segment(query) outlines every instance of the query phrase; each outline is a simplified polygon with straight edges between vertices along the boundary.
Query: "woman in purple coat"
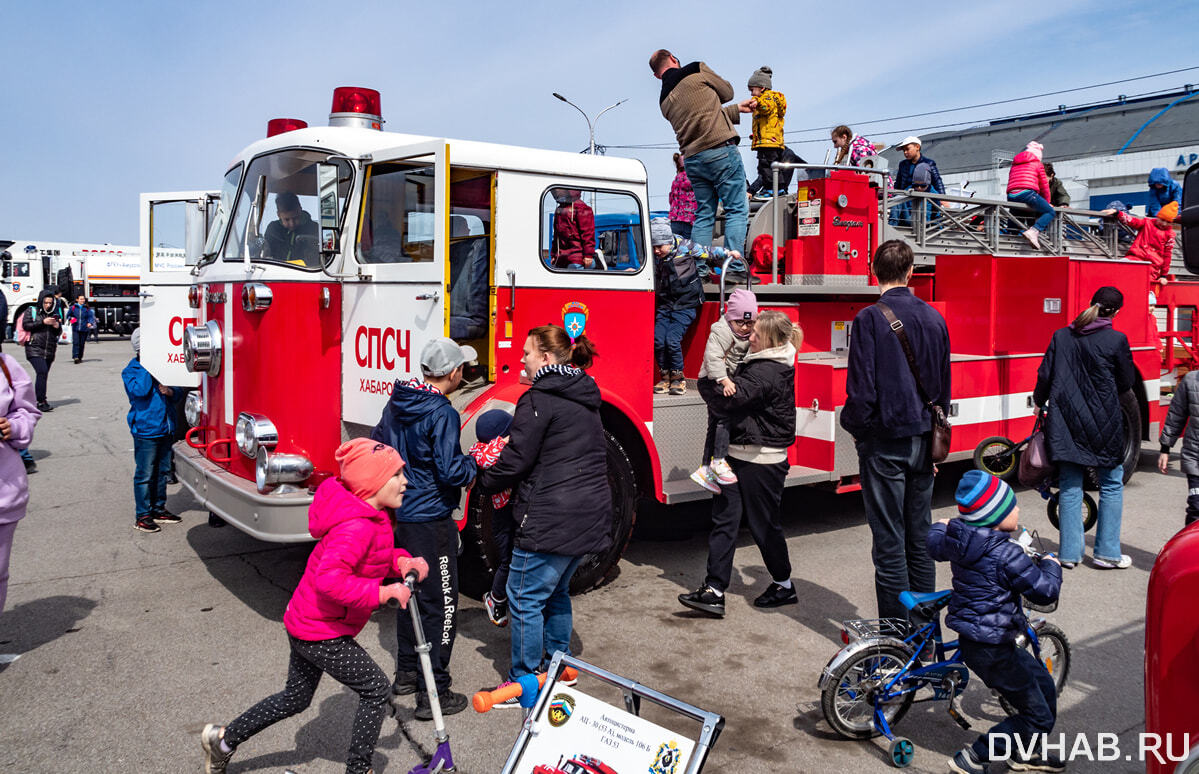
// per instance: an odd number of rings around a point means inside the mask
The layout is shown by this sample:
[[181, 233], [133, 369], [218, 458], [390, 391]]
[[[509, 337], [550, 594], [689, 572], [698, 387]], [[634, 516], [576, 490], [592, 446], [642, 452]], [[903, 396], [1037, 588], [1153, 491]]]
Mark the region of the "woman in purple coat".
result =
[[9, 559], [13, 536], [18, 521], [25, 516], [29, 492], [25, 468], [19, 452], [28, 447], [32, 439], [34, 427], [42, 413], [36, 409], [32, 379], [13, 357], [0, 352], [0, 612], [4, 610], [7, 588]]

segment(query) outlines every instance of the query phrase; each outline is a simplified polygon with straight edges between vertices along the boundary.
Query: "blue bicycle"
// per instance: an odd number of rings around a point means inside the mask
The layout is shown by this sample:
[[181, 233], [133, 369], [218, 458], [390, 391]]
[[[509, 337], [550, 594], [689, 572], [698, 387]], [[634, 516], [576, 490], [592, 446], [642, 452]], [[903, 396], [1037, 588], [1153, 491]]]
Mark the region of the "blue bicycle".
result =
[[[909, 739], [893, 734], [893, 728], [916, 701], [948, 701], [947, 712], [964, 730], [971, 727], [960, 707], [960, 698], [971, 676], [960, 655], [957, 641], [944, 642], [939, 613], [949, 602], [950, 590], [928, 593], [903, 592], [899, 599], [911, 614], [911, 621], [900, 619], [857, 619], [843, 622], [842, 647], [824, 668], [818, 683], [823, 714], [830, 726], [844, 738], [861, 740], [883, 735], [889, 740], [888, 755], [891, 764], [902, 769], [912, 762], [916, 750]], [[1051, 674], [1059, 694], [1069, 674], [1070, 647], [1064, 631], [1038, 616], [1030, 619], [1025, 633], [1017, 641], [1018, 646], [1027, 647]], [[1047, 613], [1056, 609], [1056, 603], [1041, 607], [1023, 599], [1025, 609]], [[998, 699], [1005, 712], [1013, 715], [1016, 711], [1001, 695]], [[1036, 559], [1042, 555], [1025, 545], [1026, 552]], [[925, 688], [925, 696], [916, 697]]]

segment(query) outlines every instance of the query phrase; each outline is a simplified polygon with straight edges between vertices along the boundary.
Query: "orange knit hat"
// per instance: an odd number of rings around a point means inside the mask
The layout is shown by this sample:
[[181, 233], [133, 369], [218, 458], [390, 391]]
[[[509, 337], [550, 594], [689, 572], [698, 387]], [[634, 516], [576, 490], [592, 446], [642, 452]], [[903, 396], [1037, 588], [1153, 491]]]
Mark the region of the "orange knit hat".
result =
[[1179, 206], [1177, 201], [1172, 201], [1164, 205], [1158, 212], [1156, 216], [1171, 223], [1177, 219], [1179, 212]]
[[358, 438], [343, 444], [336, 450], [335, 459], [339, 463], [341, 473], [340, 478], [350, 492], [363, 499], [373, 496], [394, 475], [406, 465], [404, 461], [396, 450], [386, 444], [367, 438]]

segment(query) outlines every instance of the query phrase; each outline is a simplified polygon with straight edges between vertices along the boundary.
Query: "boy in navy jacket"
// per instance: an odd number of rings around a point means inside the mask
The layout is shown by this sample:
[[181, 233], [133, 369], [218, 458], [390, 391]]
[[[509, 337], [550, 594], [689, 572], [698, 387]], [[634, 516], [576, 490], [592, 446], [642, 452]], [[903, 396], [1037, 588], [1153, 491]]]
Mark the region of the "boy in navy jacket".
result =
[[1052, 676], [1030, 652], [1014, 643], [1027, 626], [1021, 601], [1022, 595], [1037, 604], [1049, 604], [1058, 598], [1062, 579], [1060, 561], [1050, 553], [1035, 563], [1009, 535], [1017, 529], [1019, 511], [1012, 488], [998, 478], [974, 469], [963, 475], [956, 492], [960, 518], [943, 519], [931, 527], [926, 541], [933, 560], [952, 562], [953, 587], [945, 624], [959, 633], [959, 650], [966, 665], [987, 685], [1008, 700], [1019, 711], [989, 730], [949, 760], [949, 770], [963, 774], [985, 774], [992, 747], [987, 737], [997, 735], [993, 748], [996, 752], [1010, 752], [1009, 768], [1019, 771], [1064, 771], [1064, 764], [1050, 756], [1018, 757], [1018, 747], [1012, 737], [1019, 736], [1027, 750], [1035, 741], [1037, 748], [1054, 726], [1056, 715], [1056, 690]]
[[172, 388], [160, 384], [140, 363], [140, 329], [134, 331], [131, 340], [136, 355], [122, 371], [122, 377], [130, 405], [127, 419], [134, 441], [135, 469], [134, 488], [136, 509], [135, 518], [135, 529], [153, 534], [160, 531], [159, 523], [178, 523], [182, 519], [166, 509], [166, 486], [171, 463], [175, 416], [174, 402], [176, 393]]
[[[429, 562], [429, 577], [415, 585], [423, 624], [431, 648], [430, 655], [443, 716], [462, 711], [468, 703], [465, 695], [451, 691], [448, 666], [455, 637], [458, 600], [458, 529], [451, 515], [460, 502], [462, 487], [472, 484], [478, 468], [474, 459], [462, 452], [460, 442], [460, 415], [446, 396], [462, 384], [464, 364], [478, 359], [474, 348], [437, 337], [424, 346], [420, 359], [423, 379], [398, 380], [371, 438], [395, 448], [406, 462], [407, 488], [402, 506], [395, 511], [396, 543]], [[432, 720], [431, 706], [420, 675], [413, 628], [406, 615], [397, 616], [397, 664], [393, 695], [418, 694], [415, 715], [420, 720]]]

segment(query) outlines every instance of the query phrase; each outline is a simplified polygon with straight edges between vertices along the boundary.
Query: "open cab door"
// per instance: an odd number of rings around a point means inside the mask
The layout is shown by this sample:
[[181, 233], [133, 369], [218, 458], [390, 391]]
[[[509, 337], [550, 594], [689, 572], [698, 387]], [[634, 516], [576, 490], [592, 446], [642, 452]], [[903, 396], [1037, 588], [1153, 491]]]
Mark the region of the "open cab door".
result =
[[397, 379], [420, 378], [419, 352], [432, 339], [446, 335], [448, 282], [448, 145], [443, 139], [403, 146], [375, 153], [365, 165], [360, 211], [347, 216], [356, 220], [355, 239], [349, 249], [355, 260], [344, 264], [342, 374], [343, 420], [367, 426], [377, 424]]
[[186, 327], [197, 323], [197, 311], [189, 306], [188, 293], [192, 280], [191, 271], [202, 255], [209, 228], [214, 220], [219, 192], [192, 191], [188, 192], [146, 193], [140, 195], [140, 237], [141, 289], [140, 296], [141, 362], [161, 384], [172, 386], [195, 387], [199, 386], [199, 374], [188, 372], [183, 359], [183, 333]]

